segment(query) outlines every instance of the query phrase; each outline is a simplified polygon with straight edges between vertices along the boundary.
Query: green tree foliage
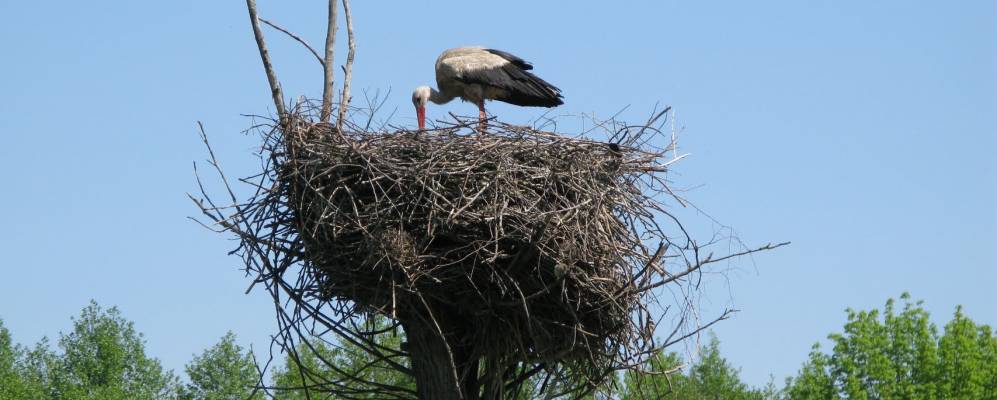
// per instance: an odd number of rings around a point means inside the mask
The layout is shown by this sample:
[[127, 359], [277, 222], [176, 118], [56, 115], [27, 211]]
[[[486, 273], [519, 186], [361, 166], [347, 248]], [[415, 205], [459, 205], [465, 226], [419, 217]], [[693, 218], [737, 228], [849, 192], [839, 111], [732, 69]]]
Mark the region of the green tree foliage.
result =
[[808, 361], [800, 370], [797, 377], [790, 379], [783, 393], [786, 399], [835, 399], [834, 386], [830, 372], [830, 357], [820, 351], [820, 346], [816, 344], [812, 348]]
[[682, 358], [677, 353], [660, 354], [648, 361], [645, 369], [650, 374], [625, 373], [622, 399], [654, 399], [665, 398], [682, 400], [703, 399], [746, 400], [760, 400], [776, 398], [776, 391], [771, 386], [765, 389], [751, 388], [740, 380], [739, 370], [731, 365], [720, 353], [719, 341], [714, 335], [705, 347], [701, 348], [699, 360], [688, 368], [686, 373], [679, 372], [668, 374], [668, 372], [677, 371], [683, 364]]
[[626, 400], [633, 399], [647, 399], [662, 398], [666, 395], [679, 398], [686, 398], [691, 394], [679, 392], [687, 388], [685, 375], [680, 372], [683, 365], [683, 358], [674, 352], [666, 353], [662, 352], [657, 354], [646, 362], [643, 369], [646, 373], [626, 372], [624, 376], [622, 392], [622, 398]]
[[116, 308], [105, 310], [92, 301], [74, 321], [73, 331], [60, 335], [59, 346], [63, 353], [57, 358], [47, 373], [52, 385], [53, 397], [63, 399], [161, 399], [174, 396], [177, 382], [172, 373], [164, 372], [158, 360], [146, 356], [142, 334], [135, 331], [133, 323], [124, 319]]
[[53, 397], [53, 377], [54, 371], [58, 371], [59, 357], [50, 349], [48, 339], [43, 337], [31, 350], [24, 353], [19, 365], [18, 369], [24, 383], [24, 388], [22, 392], [22, 397], [13, 397], [16, 399], [44, 399]]
[[940, 398], [953, 399], [984, 399], [987, 395], [991, 399], [997, 398], [997, 337], [989, 326], [976, 324], [964, 315], [960, 306], [955, 312], [953, 319], [945, 325], [944, 334], [938, 341], [939, 366], [937, 370], [938, 391]]
[[8, 399], [25, 398], [27, 387], [18, 369], [19, 365], [19, 360], [23, 351], [20, 347], [13, 344], [9, 331], [3, 325], [2, 321], [0, 321], [0, 399]]
[[180, 391], [180, 398], [186, 400], [255, 400], [264, 398], [263, 392], [253, 390], [259, 381], [259, 377], [252, 354], [236, 344], [234, 333], [228, 332], [220, 341], [187, 364], [185, 368], [190, 381]]
[[[305, 388], [309, 390], [310, 398], [340, 398], [323, 395], [331, 391], [348, 392], [348, 398], [363, 399], [381, 399], [384, 395], [372, 392], [372, 382], [403, 388], [409, 391], [406, 398], [414, 398], [416, 389], [414, 378], [388, 366], [386, 362], [375, 358], [348, 341], [335, 345], [313, 337], [307, 345], [302, 343], [297, 346], [297, 355], [286, 355], [283, 365], [272, 373], [271, 393], [279, 400], [297, 400], [306, 399]], [[390, 325], [386, 318], [375, 317], [371, 321], [370, 331], [382, 332], [374, 335], [374, 341], [388, 353], [399, 351], [405, 339], [404, 332], [387, 329]], [[545, 398], [537, 392], [547, 375], [539, 373], [526, 380], [515, 393], [505, 393], [507, 399], [524, 399]], [[613, 399], [612, 380], [578, 400], [596, 400]], [[547, 393], [558, 393], [563, 385], [555, 379], [549, 379]], [[402, 366], [410, 366], [406, 360]]]
[[[314, 350], [303, 344], [297, 346], [297, 355], [288, 355], [283, 366], [272, 373], [272, 390], [278, 399], [289, 400], [306, 399], [305, 388], [311, 392], [310, 398], [320, 398], [316, 394], [334, 390], [350, 392], [350, 398], [363, 399], [375, 399], [381, 397], [371, 392], [372, 386], [370, 382], [409, 389], [414, 395], [415, 391], [415, 381], [411, 376], [391, 368], [385, 361], [375, 359], [357, 346], [348, 342], [337, 345], [329, 344], [317, 338], [308, 341]], [[388, 352], [399, 351], [404, 335], [393, 330], [387, 330], [374, 336], [374, 341]], [[371, 321], [371, 331], [382, 331], [389, 325], [386, 319], [376, 318]]]
[[[582, 400], [613, 400], [618, 399], [618, 394], [621, 382], [616, 374], [612, 374], [597, 386], [594, 382], [574, 381], [569, 380], [562, 374], [555, 373], [547, 374], [544, 370], [525, 380], [523, 384], [518, 387], [505, 393], [506, 398], [516, 399], [567, 398]], [[573, 391], [587, 385], [595, 385], [589, 392], [579, 396], [579, 392]]]
[[115, 308], [104, 310], [92, 301], [74, 321], [73, 330], [67, 334], [61, 334], [59, 342], [60, 354], [51, 350], [48, 340], [44, 338], [32, 349], [27, 350], [11, 345], [9, 333], [0, 326], [0, 400], [33, 400], [46, 399], [155, 400], [175, 397], [176, 379], [171, 373], [163, 371], [158, 361], [145, 355], [142, 335], [136, 332], [131, 322], [125, 320]]
[[718, 338], [712, 336], [709, 344], [701, 351], [701, 358], [691, 369], [687, 377], [688, 384], [697, 395], [698, 399], [760, 400], [764, 398], [764, 392], [749, 387], [741, 381], [739, 369], [735, 368], [724, 358], [720, 354]]
[[[872, 399], [997, 400], [997, 337], [990, 326], [976, 324], [958, 308], [940, 334], [919, 302], [911, 302], [909, 294], [902, 295], [900, 308], [894, 300], [888, 300], [883, 310], [859, 311], [849, 310], [843, 332], [829, 335], [832, 346], [829, 354], [816, 344], [796, 376], [787, 380], [786, 387], [778, 394], [772, 384], [759, 390], [742, 383], [737, 369], [721, 356], [719, 342], [714, 336], [699, 352], [698, 361], [687, 367], [677, 353], [660, 353], [643, 367], [649, 374], [628, 373], [598, 388], [584, 399], [702, 399], [763, 400], [780, 398], [798, 400]], [[55, 352], [45, 337], [30, 349], [12, 343], [10, 334], [0, 321], [0, 400], [77, 399], [121, 400], [128, 399], [182, 399], [186, 400], [263, 399], [264, 395], [251, 390], [259, 381], [251, 353], [237, 345], [231, 332], [185, 366], [190, 382], [182, 386], [171, 372], [164, 372], [158, 361], [145, 355], [143, 336], [114, 308], [104, 310], [92, 301], [73, 322], [73, 331], [60, 335]], [[412, 377], [394, 369], [348, 342], [337, 346], [313, 338], [314, 352], [301, 344], [297, 356], [303, 368], [290, 356], [272, 375], [273, 394], [279, 399], [306, 399], [303, 387], [311, 388], [311, 398], [331, 398], [325, 394], [331, 389], [350, 391], [350, 398], [379, 398], [370, 390], [379, 383], [405, 388], [414, 396], [415, 385]], [[370, 322], [376, 343], [389, 353], [399, 351], [405, 338], [402, 332], [388, 329], [387, 320], [375, 319]], [[510, 394], [510, 398], [534, 398], [546, 374], [539, 374], [524, 383], [519, 394]], [[555, 379], [547, 385], [559, 386]]]
[[861, 311], [847, 310], [848, 318], [843, 332], [829, 335], [834, 347], [831, 354], [823, 354], [816, 345], [796, 378], [788, 379], [784, 394], [789, 399], [994, 399], [997, 392], [997, 361], [994, 357], [997, 340], [989, 326], [978, 326], [963, 315], [961, 309], [957, 309], [953, 320], [947, 324], [943, 335], [939, 336], [921, 302], [912, 303], [907, 293], [900, 296], [905, 305], [897, 312], [894, 299], [888, 300], [882, 313], [877, 310]]

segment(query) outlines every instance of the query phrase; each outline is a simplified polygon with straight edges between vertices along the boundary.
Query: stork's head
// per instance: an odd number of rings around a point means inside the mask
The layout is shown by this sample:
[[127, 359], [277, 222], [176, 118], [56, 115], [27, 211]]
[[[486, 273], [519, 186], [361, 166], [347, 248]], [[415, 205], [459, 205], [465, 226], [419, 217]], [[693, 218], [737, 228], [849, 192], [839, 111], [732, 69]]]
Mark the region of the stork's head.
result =
[[412, 101], [415, 107], [417, 115], [419, 130], [425, 130], [425, 107], [431, 95], [431, 88], [427, 86], [419, 86], [413, 92], [412, 97]]

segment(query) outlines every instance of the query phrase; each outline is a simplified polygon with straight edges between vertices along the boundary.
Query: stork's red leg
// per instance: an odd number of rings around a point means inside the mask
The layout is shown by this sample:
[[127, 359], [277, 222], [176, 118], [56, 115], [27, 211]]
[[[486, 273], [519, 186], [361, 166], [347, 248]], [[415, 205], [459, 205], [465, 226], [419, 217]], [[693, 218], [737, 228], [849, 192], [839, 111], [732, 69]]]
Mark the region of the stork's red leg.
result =
[[480, 131], [484, 131], [485, 127], [486, 113], [484, 106], [484, 100], [481, 100], [477, 102], [477, 103], [479, 110], [479, 129]]

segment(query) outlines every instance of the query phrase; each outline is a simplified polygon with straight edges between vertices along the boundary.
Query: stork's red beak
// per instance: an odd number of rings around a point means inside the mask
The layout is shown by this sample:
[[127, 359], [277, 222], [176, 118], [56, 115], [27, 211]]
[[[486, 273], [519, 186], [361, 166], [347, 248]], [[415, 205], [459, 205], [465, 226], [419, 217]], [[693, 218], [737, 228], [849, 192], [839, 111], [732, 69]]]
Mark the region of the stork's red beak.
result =
[[416, 108], [417, 114], [418, 124], [419, 130], [424, 130], [425, 128], [425, 106], [421, 106]]

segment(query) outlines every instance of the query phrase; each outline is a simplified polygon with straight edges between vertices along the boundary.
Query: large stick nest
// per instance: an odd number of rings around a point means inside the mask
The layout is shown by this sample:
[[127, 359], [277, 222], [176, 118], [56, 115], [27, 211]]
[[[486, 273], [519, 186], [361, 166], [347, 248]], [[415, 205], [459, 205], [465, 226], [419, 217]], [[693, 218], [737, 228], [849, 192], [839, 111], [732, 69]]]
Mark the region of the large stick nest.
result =
[[483, 133], [458, 125], [426, 132], [369, 133], [334, 129], [333, 125], [300, 123], [282, 137], [285, 153], [276, 159], [277, 187], [289, 215], [288, 227], [295, 229], [324, 299], [346, 299], [391, 316], [407, 303], [429, 301], [450, 306], [450, 319], [473, 320], [473, 346], [496, 354], [522, 354], [522, 360], [562, 360], [576, 356], [606, 355], [615, 343], [625, 343], [640, 335], [630, 318], [639, 307], [638, 272], [651, 263], [655, 252], [644, 244], [659, 203], [649, 196], [666, 188], [659, 154], [630, 146], [562, 136], [528, 128], [491, 123]]
[[[327, 123], [313, 123], [308, 113], [291, 113], [283, 124], [257, 126], [263, 137], [261, 174], [242, 181], [254, 184], [257, 193], [240, 202], [229, 186], [230, 206], [217, 206], [207, 194], [196, 200], [206, 216], [240, 239], [238, 252], [257, 283], [264, 283], [278, 305], [289, 299], [294, 309], [277, 308], [283, 347], [293, 352], [294, 337], [331, 331], [403, 371], [406, 355], [376, 346], [370, 333], [358, 325], [373, 313], [398, 321], [415, 315], [433, 320], [445, 335], [458, 328], [459, 347], [520, 367], [517, 382], [543, 370], [589, 388], [615, 369], [635, 368], [649, 355], [730, 315], [727, 309], [711, 322], [684, 329], [695, 317], [693, 300], [702, 266], [776, 246], [771, 245], [714, 258], [700, 251], [713, 242], [697, 244], [663, 203], [668, 199], [683, 204], [670, 190], [666, 176], [674, 143], [660, 129], [665, 110], [637, 127], [609, 120], [597, 124], [607, 141], [565, 136], [533, 128], [490, 122], [484, 131], [462, 119], [430, 131], [371, 131], [345, 123], [341, 130]], [[678, 309], [665, 332], [655, 330], [672, 305], [660, 304], [655, 289], [668, 285]], [[660, 343], [654, 338], [661, 333], [668, 335]], [[211, 163], [221, 172], [212, 152]]]

